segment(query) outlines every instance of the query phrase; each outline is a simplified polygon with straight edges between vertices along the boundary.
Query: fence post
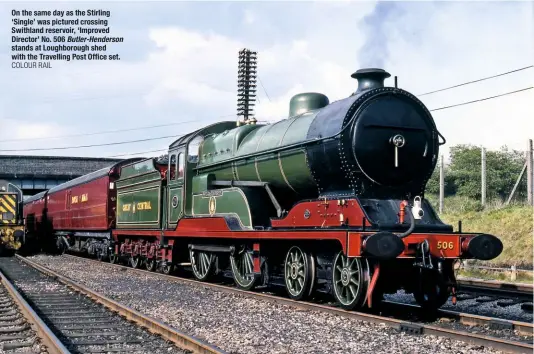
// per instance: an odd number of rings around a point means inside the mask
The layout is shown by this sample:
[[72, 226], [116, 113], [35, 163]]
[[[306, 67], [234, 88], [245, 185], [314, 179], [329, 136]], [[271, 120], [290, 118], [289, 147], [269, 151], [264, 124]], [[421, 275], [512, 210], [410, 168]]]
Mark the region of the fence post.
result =
[[483, 146], [481, 149], [481, 202], [482, 206], [485, 206], [486, 202], [486, 154], [485, 149]]
[[530, 139], [528, 141], [528, 145], [526, 154], [527, 174], [527, 194], [528, 204], [532, 206], [534, 206], [534, 199], [533, 188], [534, 190], [533, 181], [533, 141], [534, 140]]
[[511, 281], [515, 281], [517, 278], [517, 270], [516, 265], [512, 265], [511, 268]]
[[442, 154], [440, 157], [440, 168], [439, 166], [440, 180], [439, 201], [439, 213], [443, 213], [444, 201], [444, 159]]

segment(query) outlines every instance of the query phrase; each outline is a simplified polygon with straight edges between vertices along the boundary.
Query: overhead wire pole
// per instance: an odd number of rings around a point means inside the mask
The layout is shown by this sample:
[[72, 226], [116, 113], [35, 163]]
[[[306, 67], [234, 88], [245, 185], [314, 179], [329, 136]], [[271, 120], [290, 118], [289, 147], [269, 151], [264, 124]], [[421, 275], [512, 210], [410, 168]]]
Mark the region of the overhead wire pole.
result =
[[484, 147], [481, 147], [481, 202], [482, 206], [486, 206], [486, 193], [487, 189], [486, 184], [486, 151]]
[[529, 206], [534, 206], [534, 183], [533, 178], [534, 170], [533, 172], [534, 167], [533, 154], [533, 140], [529, 138], [527, 145], [526, 159], [527, 173], [527, 198]]
[[439, 178], [440, 176], [439, 202], [439, 213], [442, 213], [444, 208], [444, 158], [442, 154], [440, 157], [439, 174], [440, 172]]

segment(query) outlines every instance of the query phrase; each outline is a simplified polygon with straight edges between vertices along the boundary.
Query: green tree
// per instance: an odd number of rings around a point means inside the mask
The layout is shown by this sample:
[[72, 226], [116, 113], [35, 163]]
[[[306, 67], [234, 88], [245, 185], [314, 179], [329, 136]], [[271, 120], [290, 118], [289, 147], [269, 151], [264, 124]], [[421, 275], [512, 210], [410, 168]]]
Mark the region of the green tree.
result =
[[[439, 183], [440, 183], [439, 178], [440, 178], [439, 173], [439, 162], [438, 162], [427, 184], [426, 189], [427, 194], [439, 195], [440, 188]], [[456, 187], [454, 179], [450, 172], [449, 166], [444, 166], [444, 193], [445, 197], [455, 195], [456, 191]]]
[[[453, 195], [464, 196], [480, 200], [481, 196], [481, 148], [473, 145], [457, 145], [450, 148], [450, 163], [445, 170], [445, 195], [449, 196]], [[521, 151], [511, 150], [505, 146], [498, 151], [486, 151], [486, 167], [487, 197], [490, 199], [498, 199], [505, 200], [512, 190], [524, 163], [524, 155]], [[439, 169], [437, 166], [427, 186], [427, 193], [439, 194]], [[524, 176], [522, 182], [518, 187], [516, 198], [526, 198], [526, 176]]]

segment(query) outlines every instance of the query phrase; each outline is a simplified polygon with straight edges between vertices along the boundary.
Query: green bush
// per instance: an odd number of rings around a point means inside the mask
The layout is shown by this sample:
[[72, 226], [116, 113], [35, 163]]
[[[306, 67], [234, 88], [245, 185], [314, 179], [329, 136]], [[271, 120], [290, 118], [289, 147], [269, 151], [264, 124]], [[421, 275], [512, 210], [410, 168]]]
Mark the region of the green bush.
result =
[[[455, 196], [471, 198], [477, 200], [481, 200], [481, 147], [469, 145], [457, 145], [450, 148], [450, 163], [444, 168], [444, 196]], [[525, 160], [524, 153], [514, 150], [510, 150], [505, 146], [498, 151], [486, 151], [486, 176], [487, 188], [486, 195], [487, 199], [493, 199], [503, 201], [507, 199], [523, 167]], [[435, 169], [427, 185], [427, 194], [439, 194], [439, 163]], [[526, 173], [516, 191], [514, 200], [526, 200]]]

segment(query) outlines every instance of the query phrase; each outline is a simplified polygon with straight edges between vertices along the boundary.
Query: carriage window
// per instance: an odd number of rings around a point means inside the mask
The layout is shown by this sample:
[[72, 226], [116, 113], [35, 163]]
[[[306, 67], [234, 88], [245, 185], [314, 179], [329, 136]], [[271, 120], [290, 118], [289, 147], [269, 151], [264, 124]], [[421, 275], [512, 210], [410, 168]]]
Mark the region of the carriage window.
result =
[[177, 167], [178, 173], [178, 178], [183, 178], [184, 176], [184, 153], [180, 153], [178, 156], [178, 169]]
[[202, 136], [197, 136], [189, 143], [188, 150], [188, 162], [191, 163], [197, 163], [199, 158], [200, 148], [204, 140]]
[[170, 159], [169, 162], [169, 168], [170, 180], [175, 180], [176, 178], [176, 155], [174, 154], [172, 154]]

